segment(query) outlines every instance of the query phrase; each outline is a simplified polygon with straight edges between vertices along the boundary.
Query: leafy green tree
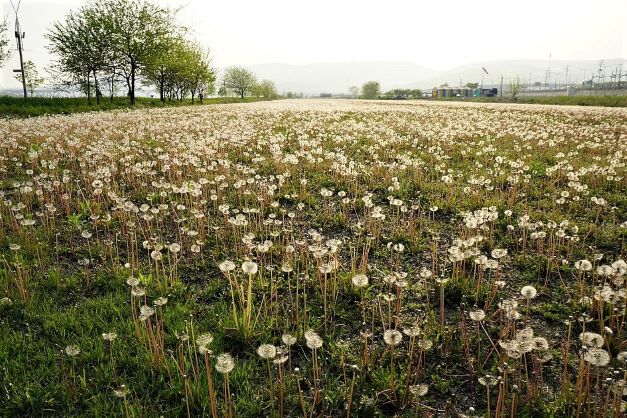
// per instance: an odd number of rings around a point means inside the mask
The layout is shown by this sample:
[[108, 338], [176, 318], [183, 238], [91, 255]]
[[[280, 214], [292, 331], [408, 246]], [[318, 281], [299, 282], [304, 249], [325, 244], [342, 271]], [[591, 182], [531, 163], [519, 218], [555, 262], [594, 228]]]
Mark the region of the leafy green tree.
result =
[[479, 87], [479, 83], [475, 82], [470, 82], [466, 84], [466, 87], [473, 89], [475, 89]]
[[247, 93], [249, 93], [255, 86], [257, 84], [255, 75], [250, 71], [242, 67], [237, 67], [230, 67], [225, 70], [224, 79], [225, 86], [231, 89], [243, 99]]
[[214, 91], [215, 73], [211, 66], [208, 52], [203, 51], [199, 45], [183, 38], [172, 39], [171, 45], [165, 53], [159, 56], [145, 68], [144, 73], [147, 83], [156, 85], [159, 90], [161, 100], [165, 102], [166, 98], [182, 100], [190, 93], [194, 103], [196, 96], [204, 95]]
[[277, 90], [274, 82], [270, 80], [262, 80], [257, 86], [258, 92], [258, 96], [265, 98], [271, 99], [277, 97]]
[[359, 96], [359, 91], [360, 93], [359, 87], [355, 86], [350, 86], [349, 89], [349, 95], [355, 98]]
[[111, 56], [114, 52], [108, 35], [99, 24], [99, 18], [92, 6], [84, 6], [76, 12], [70, 12], [63, 21], [54, 22], [46, 36], [50, 42], [48, 49], [58, 57], [53, 63], [52, 70], [58, 85], [70, 88], [77, 86], [85, 92], [91, 104], [92, 80], [98, 103], [100, 98], [98, 82], [98, 73], [110, 67]]
[[[27, 88], [31, 96], [33, 96], [36, 89], [44, 83], [45, 79], [39, 75], [38, 71], [35, 64], [29, 60], [24, 63], [24, 74]], [[21, 74], [17, 74], [13, 77], [19, 82], [22, 83], [22, 78]]]
[[164, 49], [163, 53], [152, 57], [143, 70], [147, 85], [155, 85], [159, 92], [160, 101], [165, 102], [166, 98], [171, 92], [177, 75], [181, 68], [181, 57], [184, 53], [185, 41], [182, 37], [169, 37], [163, 40], [167, 45]]
[[154, 62], [155, 58], [165, 53], [171, 44], [171, 38], [179, 29], [175, 23], [173, 12], [146, 0], [106, 0], [99, 3], [93, 3], [91, 9], [97, 18], [97, 25], [104, 36], [108, 36], [111, 43], [111, 50], [115, 51], [114, 60], [115, 67], [119, 69], [127, 84], [128, 94], [131, 104], [135, 104], [136, 86], [139, 74]]
[[361, 93], [361, 97], [364, 99], [377, 99], [380, 94], [380, 83], [377, 81], [370, 81], [365, 83], [362, 87]]
[[203, 52], [199, 45], [195, 44], [190, 44], [188, 48], [188, 53], [189, 59], [187, 63], [187, 69], [185, 73], [187, 80], [187, 85], [191, 94], [193, 104], [196, 95], [200, 96], [201, 102], [203, 96], [214, 92], [215, 88], [215, 73], [210, 64], [209, 52]]
[[9, 40], [7, 36], [7, 31], [8, 25], [6, 19], [0, 23], [0, 66], [1, 68], [9, 57], [10, 57]]

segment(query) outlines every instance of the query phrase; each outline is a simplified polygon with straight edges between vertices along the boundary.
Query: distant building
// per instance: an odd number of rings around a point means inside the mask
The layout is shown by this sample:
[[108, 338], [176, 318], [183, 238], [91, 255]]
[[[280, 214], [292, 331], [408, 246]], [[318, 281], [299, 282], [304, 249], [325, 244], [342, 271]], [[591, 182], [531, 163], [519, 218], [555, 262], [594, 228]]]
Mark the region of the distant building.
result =
[[472, 96], [475, 97], [496, 97], [498, 94], [498, 89], [496, 88], [477, 88], [473, 90], [473, 92]]
[[472, 89], [468, 87], [454, 87], [444, 86], [442, 87], [434, 87], [431, 96], [434, 97], [472, 97], [473, 93]]

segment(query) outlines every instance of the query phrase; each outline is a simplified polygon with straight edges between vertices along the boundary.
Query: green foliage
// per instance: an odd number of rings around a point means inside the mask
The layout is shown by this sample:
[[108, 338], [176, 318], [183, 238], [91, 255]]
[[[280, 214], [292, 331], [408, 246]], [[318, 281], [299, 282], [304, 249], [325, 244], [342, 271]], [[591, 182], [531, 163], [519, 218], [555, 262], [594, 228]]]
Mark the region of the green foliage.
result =
[[365, 83], [362, 87], [361, 92], [361, 99], [377, 99], [380, 94], [380, 83], [377, 81], [370, 81]]
[[402, 98], [407, 99], [418, 99], [422, 97], [422, 91], [419, 89], [394, 89], [384, 93], [383, 98], [388, 99]]
[[[555, 96], [517, 97], [515, 102], [520, 103], [550, 105], [581, 106], [616, 107], [627, 107], [627, 96], [623, 95], [608, 95], [606, 96]], [[468, 98], [438, 97], [431, 100], [446, 101], [461, 101], [484, 102], [496, 102], [505, 103], [512, 102], [511, 98], [490, 97]]]
[[208, 52], [203, 52], [201, 46], [181, 37], [167, 40], [170, 45], [163, 54], [155, 57], [146, 67], [144, 74], [147, 81], [151, 84], [157, 86], [162, 101], [174, 98], [182, 100], [190, 93], [193, 102], [196, 96], [208, 94], [214, 92], [215, 72], [211, 67]]
[[249, 93], [256, 86], [257, 82], [254, 74], [250, 71], [242, 67], [233, 66], [226, 69], [224, 76], [224, 83], [225, 87], [231, 89], [243, 99], [247, 93]]
[[106, 85], [112, 98], [120, 81], [124, 81], [131, 104], [136, 102], [136, 86], [139, 76], [145, 75], [146, 79], [159, 86], [162, 100], [167, 79], [169, 91], [176, 91], [178, 98], [183, 99], [189, 91], [192, 95], [213, 92], [214, 71], [210, 68], [208, 58], [196, 44], [184, 39], [180, 34], [183, 30], [176, 24], [174, 12], [149, 1], [131, 0], [107, 0], [100, 2], [92, 2], [67, 15], [63, 21], [55, 22], [47, 34], [50, 44], [49, 49], [58, 57], [53, 65], [56, 84], [68, 88], [80, 88], [91, 99], [92, 85], [98, 103], [101, 95], [99, 84]]
[[270, 80], [262, 80], [261, 82], [257, 83], [253, 89], [253, 95], [257, 97], [261, 97], [271, 99], [277, 97], [277, 92], [276, 88], [275, 83]]
[[9, 40], [7, 36], [7, 31], [8, 27], [6, 19], [0, 23], [0, 67], [2, 67], [11, 54], [10, 50], [8, 46], [9, 44]]
[[[36, 67], [34, 63], [31, 60], [24, 62], [24, 75], [25, 79], [26, 87], [30, 94], [32, 96], [37, 88], [46, 80], [42, 77], [40, 77]], [[21, 83], [22, 81], [22, 75], [19, 73], [14, 76], [14, 79]]]

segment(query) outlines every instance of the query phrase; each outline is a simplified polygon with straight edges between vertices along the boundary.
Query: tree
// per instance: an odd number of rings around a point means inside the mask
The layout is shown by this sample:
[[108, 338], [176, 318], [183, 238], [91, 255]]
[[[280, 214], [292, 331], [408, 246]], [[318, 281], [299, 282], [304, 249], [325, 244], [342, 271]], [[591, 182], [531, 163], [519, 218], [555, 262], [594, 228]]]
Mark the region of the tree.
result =
[[[44, 83], [45, 79], [39, 76], [37, 69], [34, 63], [29, 60], [24, 63], [24, 75], [26, 83], [26, 86], [32, 97], [36, 89]], [[14, 77], [18, 82], [22, 83], [22, 75], [17, 73]]]
[[479, 87], [479, 83], [476, 82], [472, 83], [474, 82], [470, 82], [466, 84], [466, 88], [467, 87], [471, 89], [475, 89]]
[[181, 66], [182, 55], [184, 55], [185, 41], [182, 37], [168, 37], [163, 41], [167, 44], [163, 53], [152, 57], [146, 65], [144, 69], [144, 75], [148, 85], [152, 84], [156, 86], [159, 92], [160, 101], [165, 102], [167, 95], [171, 96], [172, 91], [177, 74], [180, 70]]
[[512, 100], [516, 100], [516, 97], [518, 93], [522, 90], [523, 86], [523, 84], [519, 76], [514, 77], [516, 78], [510, 79], [509, 84], [509, 91], [512, 97]]
[[355, 86], [351, 86], [350, 88], [349, 86], [349, 95], [353, 97], [353, 98], [357, 98], [359, 95], [359, 87]]
[[362, 87], [361, 93], [361, 97], [364, 99], [377, 99], [380, 94], [380, 83], [377, 81], [370, 81], [365, 83]]
[[8, 46], [9, 40], [6, 34], [8, 26], [7, 21], [5, 20], [0, 23], [0, 67], [2, 67], [7, 59], [10, 57], [10, 50]]
[[96, 9], [90, 4], [79, 9], [76, 13], [70, 12], [63, 21], [54, 22], [52, 27], [46, 35], [50, 42], [48, 49], [58, 57], [51, 69], [59, 85], [71, 88], [77, 86], [87, 94], [89, 104], [91, 103], [92, 79], [97, 102], [101, 101], [98, 76], [101, 71], [113, 71], [111, 62], [116, 51], [112, 48], [111, 37], [102, 23]]
[[256, 88], [257, 96], [269, 99], [276, 98], [277, 94], [277, 90], [274, 82], [270, 80], [263, 80], [257, 84]]
[[243, 99], [247, 93], [251, 91], [256, 84], [256, 77], [252, 72], [242, 67], [230, 67], [225, 70], [224, 81], [226, 87], [232, 89]]
[[215, 73], [210, 66], [209, 52], [203, 52], [198, 44], [189, 44], [187, 53], [188, 55], [187, 67], [184, 73], [187, 79], [187, 85], [191, 94], [192, 104], [197, 93], [201, 98], [208, 93], [212, 93], [215, 88]]
[[173, 12], [166, 8], [161, 7], [146, 0], [106, 0], [100, 3], [92, 3], [91, 9], [97, 18], [98, 25], [109, 38], [111, 45], [111, 50], [115, 51], [114, 64], [119, 70], [127, 84], [129, 100], [131, 104], [135, 104], [136, 86], [139, 73], [145, 69], [167, 50], [170, 45], [172, 36], [179, 28], [175, 25]]

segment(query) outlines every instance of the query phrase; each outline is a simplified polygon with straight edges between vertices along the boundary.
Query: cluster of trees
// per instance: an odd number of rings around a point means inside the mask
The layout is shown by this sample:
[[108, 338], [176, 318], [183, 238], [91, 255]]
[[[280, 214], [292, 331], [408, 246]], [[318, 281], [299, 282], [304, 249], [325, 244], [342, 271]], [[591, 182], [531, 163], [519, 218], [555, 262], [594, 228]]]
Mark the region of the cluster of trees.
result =
[[388, 99], [402, 98], [409, 99], [418, 99], [422, 98], [422, 91], [418, 89], [393, 89], [383, 93], [383, 98]]
[[156, 87], [162, 100], [171, 99], [181, 100], [189, 95], [200, 98], [214, 91], [215, 72], [211, 66], [208, 52], [195, 42], [186, 37], [186, 30], [177, 23], [174, 11], [146, 0], [103, 0], [91, 2], [66, 16], [64, 20], [55, 22], [46, 35], [50, 42], [49, 49], [57, 58], [51, 69], [56, 84], [72, 89], [78, 88], [85, 93], [90, 101], [93, 95], [99, 103], [103, 91], [107, 91], [112, 99], [122, 84], [125, 88], [130, 101], [134, 105], [139, 83]]
[[254, 73], [242, 67], [233, 66], [226, 69], [223, 76], [222, 85], [217, 93], [222, 96], [227, 96], [231, 91], [242, 99], [247, 95], [271, 99], [277, 97], [277, 90], [275, 84], [270, 80], [264, 80], [258, 81]]

